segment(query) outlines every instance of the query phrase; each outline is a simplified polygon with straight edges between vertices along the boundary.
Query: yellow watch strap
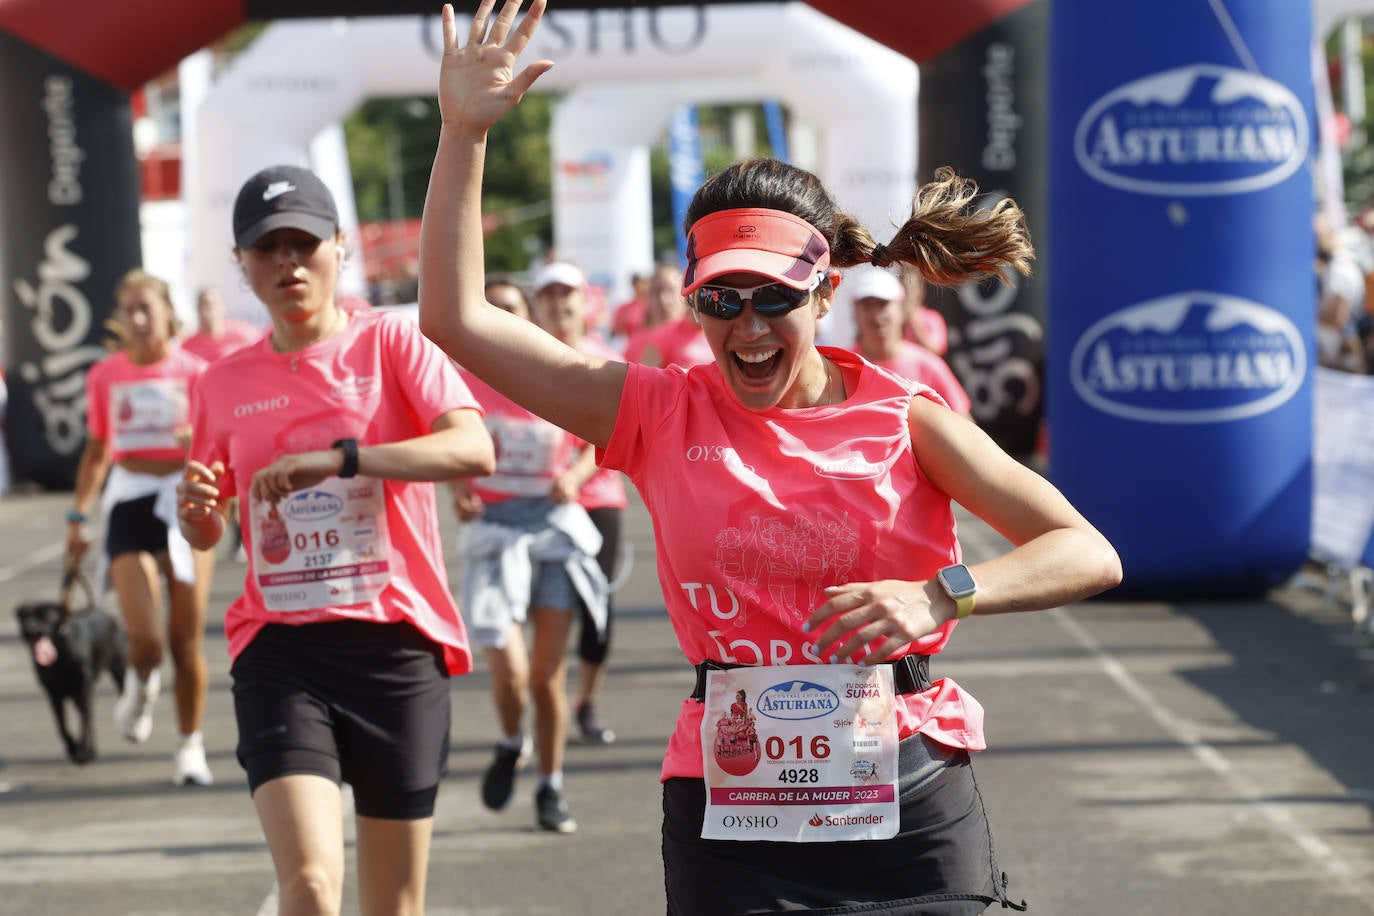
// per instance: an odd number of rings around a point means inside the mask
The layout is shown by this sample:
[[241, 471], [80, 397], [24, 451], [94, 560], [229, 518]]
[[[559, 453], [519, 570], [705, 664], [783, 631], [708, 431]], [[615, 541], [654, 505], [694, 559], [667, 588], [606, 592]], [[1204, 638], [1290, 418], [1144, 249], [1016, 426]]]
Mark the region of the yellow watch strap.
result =
[[976, 593], [962, 598], [956, 599], [956, 619], [963, 619], [969, 617], [973, 612], [976, 600]]

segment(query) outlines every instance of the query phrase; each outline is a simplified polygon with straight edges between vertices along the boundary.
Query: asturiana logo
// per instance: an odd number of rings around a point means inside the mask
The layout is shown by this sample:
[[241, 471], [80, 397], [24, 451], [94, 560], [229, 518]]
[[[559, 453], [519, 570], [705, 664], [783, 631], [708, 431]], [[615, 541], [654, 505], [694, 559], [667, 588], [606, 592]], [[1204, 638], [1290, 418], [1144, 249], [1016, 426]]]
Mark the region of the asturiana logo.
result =
[[817, 475], [840, 479], [861, 479], [879, 477], [887, 468], [881, 463], [868, 461], [860, 455], [851, 455], [842, 458], [820, 461], [814, 464], [814, 470]]
[[1116, 311], [1090, 326], [1077, 341], [1070, 359], [1070, 379], [1076, 391], [1087, 402], [1109, 414], [1148, 422], [1182, 424], [1237, 420], [1265, 413], [1288, 401], [1302, 385], [1307, 368], [1306, 345], [1294, 322], [1273, 308], [1238, 297], [1217, 293], [1190, 291], [1145, 302]]
[[307, 522], [321, 521], [339, 514], [343, 508], [343, 501], [336, 496], [325, 491], [307, 490], [293, 496], [286, 503], [284, 509], [286, 515], [293, 520]]
[[839, 708], [839, 699], [835, 692], [827, 687], [809, 682], [797, 680], [776, 684], [762, 692], [756, 704], [759, 713], [770, 718], [784, 720], [799, 720], [816, 718], [829, 715]]
[[1251, 72], [1212, 64], [1197, 64], [1145, 76], [1112, 90], [1089, 107], [1077, 125], [1074, 144], [1076, 160], [1087, 173], [1104, 184], [1139, 193], [1174, 196], [1205, 196], [1251, 192], [1275, 185], [1292, 175], [1306, 160], [1310, 140], [1307, 114], [1298, 97], [1283, 84]]

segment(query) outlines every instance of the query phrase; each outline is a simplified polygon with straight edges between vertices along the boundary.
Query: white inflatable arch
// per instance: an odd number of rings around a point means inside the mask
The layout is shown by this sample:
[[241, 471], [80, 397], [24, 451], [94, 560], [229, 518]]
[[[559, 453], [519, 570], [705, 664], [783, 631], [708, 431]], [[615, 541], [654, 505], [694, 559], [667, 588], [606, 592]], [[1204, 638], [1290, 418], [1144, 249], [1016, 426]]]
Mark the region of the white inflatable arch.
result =
[[[679, 104], [778, 99], [819, 134], [816, 168], [840, 204], [880, 233], [904, 214], [915, 188], [917, 71], [912, 61], [799, 2], [548, 13], [527, 59], [551, 58], [557, 65], [538, 84], [543, 90], [572, 90], [556, 112], [553, 129], [555, 249], [560, 257], [579, 261], [593, 279], [621, 295], [629, 273], [652, 262], [647, 151]], [[310, 165], [320, 172], [338, 199], [345, 230], [356, 240], [356, 213], [337, 123], [369, 97], [428, 95], [436, 90], [440, 41], [437, 16], [291, 21], [271, 25], [208, 92], [195, 117], [196, 130], [184, 158], [196, 163], [183, 192], [192, 213], [189, 276], [194, 285], [214, 285], [223, 290], [233, 312], [250, 317], [257, 308], [230, 259], [232, 199], [244, 179], [262, 166], [284, 162]], [[355, 263], [345, 280], [346, 288], [361, 288], [361, 270]]]

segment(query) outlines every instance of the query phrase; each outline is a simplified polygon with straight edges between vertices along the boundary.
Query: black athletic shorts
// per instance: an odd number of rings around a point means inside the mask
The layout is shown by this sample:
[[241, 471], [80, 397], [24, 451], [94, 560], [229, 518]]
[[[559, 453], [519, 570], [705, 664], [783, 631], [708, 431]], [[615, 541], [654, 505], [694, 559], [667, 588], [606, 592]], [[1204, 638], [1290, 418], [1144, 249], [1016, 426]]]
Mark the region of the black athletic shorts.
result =
[[729, 916], [781, 912], [819, 916], [858, 914], [873, 916], [975, 916], [994, 904], [1024, 910], [1024, 904], [1012, 904], [1005, 896], [1006, 879], [997, 865], [987, 818], [966, 751], [953, 751], [917, 734], [901, 741], [899, 752], [900, 833], [890, 840], [815, 843], [709, 841], [700, 838], [705, 806], [704, 781], [677, 777], [663, 782], [663, 855], [669, 916]]
[[408, 820], [432, 817], [439, 782], [445, 774], [449, 749], [450, 707], [449, 680], [441, 648], [409, 623], [384, 624], [362, 621], [338, 621], [303, 625], [271, 624], [264, 627], [234, 662], [231, 670], [238, 734], [237, 757], [247, 773], [250, 792], [273, 778], [295, 774], [313, 774], [352, 785], [356, 813], [367, 817]]
[[155, 554], [168, 552], [168, 526], [152, 512], [158, 495], [149, 496], [116, 503], [111, 509], [106, 522], [106, 554], [112, 559], [124, 553], [143, 552]]

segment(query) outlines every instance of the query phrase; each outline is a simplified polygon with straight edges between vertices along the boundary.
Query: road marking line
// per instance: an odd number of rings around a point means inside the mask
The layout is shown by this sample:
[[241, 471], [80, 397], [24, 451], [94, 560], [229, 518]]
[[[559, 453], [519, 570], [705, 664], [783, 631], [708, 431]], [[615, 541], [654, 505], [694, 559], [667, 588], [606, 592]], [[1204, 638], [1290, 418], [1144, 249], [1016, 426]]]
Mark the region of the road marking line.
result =
[[1227, 783], [1236, 795], [1251, 804], [1282, 834], [1292, 840], [1299, 849], [1324, 869], [1365, 905], [1366, 912], [1374, 912], [1374, 886], [1364, 879], [1323, 840], [1298, 820], [1287, 807], [1268, 801], [1260, 787], [1242, 774], [1213, 746], [1200, 737], [1184, 720], [1167, 711], [1159, 698], [1139, 681], [1113, 656], [1104, 649], [1086, 629], [1063, 608], [1054, 608], [1049, 613], [1097, 662], [1110, 679], [1138, 704], [1175, 741], [1189, 750], [1201, 763]]
[[6, 566], [0, 566], [0, 584], [10, 581], [19, 575], [41, 564], [60, 557], [65, 552], [65, 544], [57, 542], [36, 550], [20, 560]]

